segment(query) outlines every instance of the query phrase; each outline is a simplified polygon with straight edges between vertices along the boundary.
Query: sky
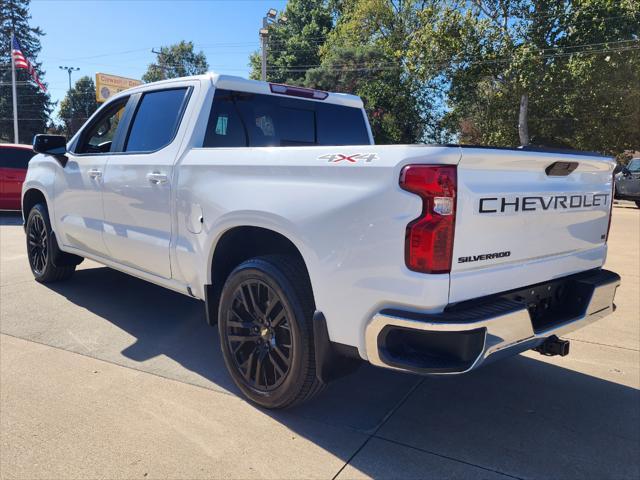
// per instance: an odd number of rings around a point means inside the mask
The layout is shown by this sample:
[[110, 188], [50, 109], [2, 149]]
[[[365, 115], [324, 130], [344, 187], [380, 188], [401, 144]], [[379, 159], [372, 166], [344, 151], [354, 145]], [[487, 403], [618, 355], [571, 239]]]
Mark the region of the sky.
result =
[[53, 101], [60, 101], [68, 90], [68, 74], [58, 66], [80, 67], [79, 71], [72, 73], [72, 82], [85, 75], [95, 78], [97, 72], [136, 78], [140, 78], [155, 57], [151, 50], [184, 40], [193, 42], [197, 51], [202, 50], [206, 54], [210, 70], [247, 77], [249, 72], [248, 61], [250, 53], [260, 48], [258, 32], [264, 15], [269, 8], [284, 9], [287, 0], [32, 0], [30, 10], [32, 17], [30, 24], [41, 28], [46, 35], [41, 38], [42, 48], [38, 59], [46, 73], [44, 77]]

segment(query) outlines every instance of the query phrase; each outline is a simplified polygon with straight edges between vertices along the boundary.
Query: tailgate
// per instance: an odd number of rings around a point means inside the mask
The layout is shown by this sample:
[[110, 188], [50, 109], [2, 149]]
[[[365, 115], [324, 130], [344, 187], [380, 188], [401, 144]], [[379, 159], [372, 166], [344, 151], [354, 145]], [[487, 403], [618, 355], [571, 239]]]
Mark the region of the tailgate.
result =
[[568, 155], [510, 150], [464, 148], [458, 168], [458, 192], [453, 259], [451, 272], [450, 303], [505, 291], [602, 266], [606, 256], [606, 242], [611, 204], [613, 161], [607, 158], [583, 155]]

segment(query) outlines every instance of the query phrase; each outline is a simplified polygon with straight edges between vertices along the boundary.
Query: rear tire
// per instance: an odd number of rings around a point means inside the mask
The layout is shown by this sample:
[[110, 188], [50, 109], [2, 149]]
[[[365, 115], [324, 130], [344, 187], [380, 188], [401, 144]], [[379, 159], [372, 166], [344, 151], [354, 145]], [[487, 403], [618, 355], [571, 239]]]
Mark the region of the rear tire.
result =
[[221, 345], [225, 363], [236, 385], [249, 400], [263, 407], [274, 409], [290, 407], [308, 400], [319, 392], [324, 384], [316, 377], [312, 319], [315, 308], [311, 288], [306, 270], [296, 257], [288, 255], [270, 255], [247, 260], [233, 270], [225, 283], [220, 300], [218, 325]]
[[75, 265], [56, 266], [54, 262], [54, 256], [58, 251], [58, 255], [67, 255], [62, 252], [59, 252], [55, 237], [52, 231], [47, 209], [43, 204], [37, 204], [30, 209], [26, 224], [26, 241], [28, 258], [30, 267], [36, 281], [43, 283], [50, 283], [69, 279], [73, 274], [75, 270]]

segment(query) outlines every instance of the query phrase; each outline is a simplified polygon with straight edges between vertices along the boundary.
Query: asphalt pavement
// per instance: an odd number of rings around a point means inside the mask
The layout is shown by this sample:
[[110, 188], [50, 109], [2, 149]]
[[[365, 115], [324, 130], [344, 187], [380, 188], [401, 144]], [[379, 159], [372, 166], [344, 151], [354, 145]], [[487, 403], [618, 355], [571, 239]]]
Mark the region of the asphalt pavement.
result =
[[540, 478], [640, 479], [640, 210], [628, 202], [619, 202], [614, 208], [607, 267], [622, 275], [615, 314], [570, 335], [572, 353], [566, 357], [544, 357], [532, 351], [488, 366], [468, 375], [448, 378], [422, 378], [367, 366], [332, 384], [311, 403], [283, 412], [264, 411], [244, 401], [228, 376], [221, 357], [216, 330], [206, 325], [202, 303], [85, 260], [71, 281], [45, 286], [34, 281], [28, 267], [20, 216], [0, 212], [0, 479], [143, 478], [197, 479], [202, 478]]

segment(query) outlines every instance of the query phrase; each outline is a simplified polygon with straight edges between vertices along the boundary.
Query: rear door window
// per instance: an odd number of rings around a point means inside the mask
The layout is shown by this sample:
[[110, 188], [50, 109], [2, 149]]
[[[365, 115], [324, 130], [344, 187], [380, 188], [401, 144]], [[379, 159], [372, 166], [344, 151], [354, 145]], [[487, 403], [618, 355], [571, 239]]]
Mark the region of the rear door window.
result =
[[171, 143], [177, 131], [187, 99], [187, 88], [172, 89], [148, 92], [143, 95], [138, 105], [128, 137], [125, 148], [126, 152], [152, 152], [158, 150]]
[[0, 147], [0, 168], [27, 169], [29, 160], [36, 154], [31, 150], [21, 148], [5, 147]]

